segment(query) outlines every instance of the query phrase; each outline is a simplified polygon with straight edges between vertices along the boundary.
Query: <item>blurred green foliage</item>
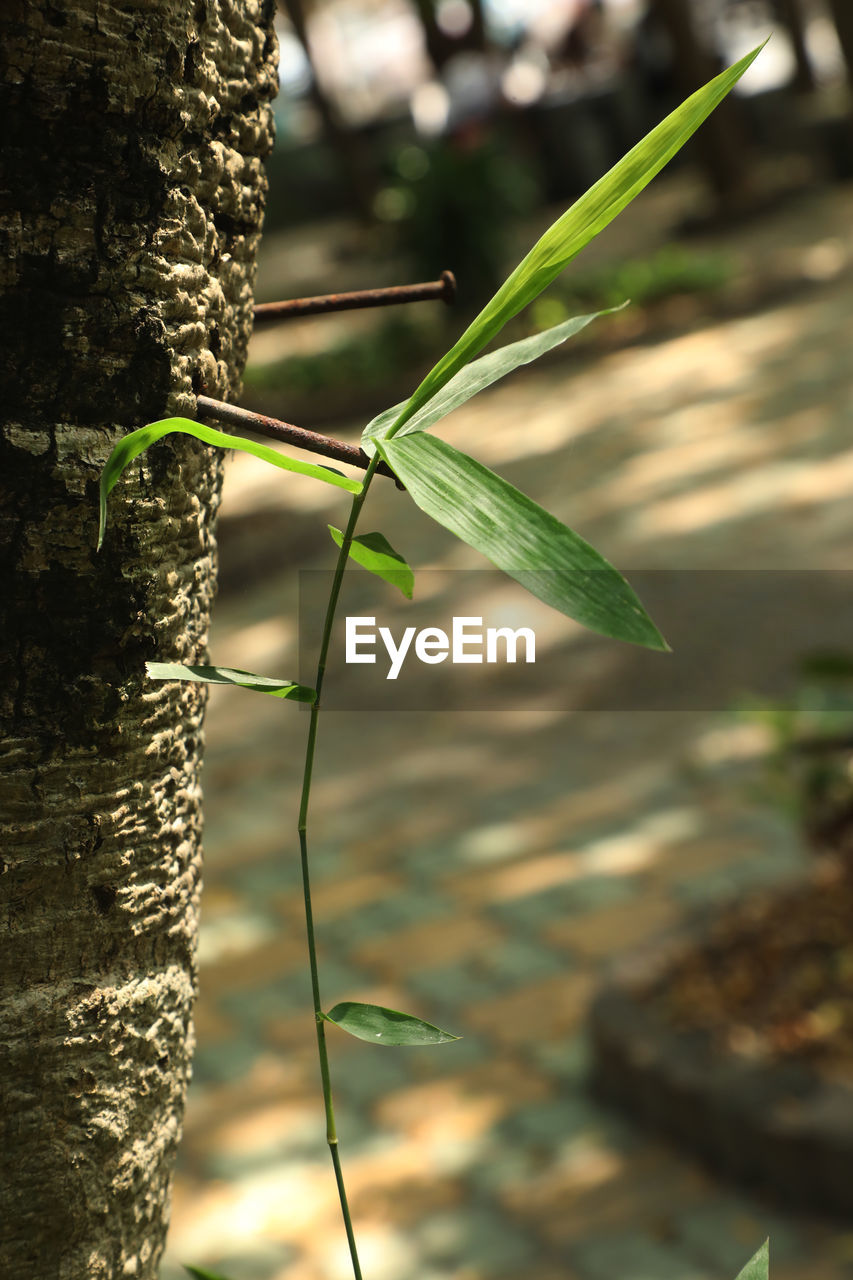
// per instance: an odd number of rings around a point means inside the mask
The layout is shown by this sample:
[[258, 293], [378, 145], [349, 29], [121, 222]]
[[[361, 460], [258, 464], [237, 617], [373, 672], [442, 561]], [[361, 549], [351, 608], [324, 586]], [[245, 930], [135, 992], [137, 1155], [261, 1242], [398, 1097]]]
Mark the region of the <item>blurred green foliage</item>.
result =
[[312, 354], [291, 356], [269, 362], [247, 365], [243, 383], [248, 389], [306, 394], [319, 393], [330, 388], [347, 387], [357, 390], [382, 386], [396, 376], [434, 358], [441, 336], [415, 320], [400, 317], [384, 321], [379, 327], [357, 335]]
[[519, 218], [537, 206], [540, 194], [539, 183], [529, 165], [519, 160], [501, 137], [482, 135], [475, 124], [449, 137], [420, 145], [409, 144], [397, 149], [388, 160], [388, 180], [378, 193], [373, 207], [377, 217], [393, 234], [396, 249], [405, 254], [419, 278], [435, 278], [443, 269], [451, 269], [457, 277], [459, 303], [464, 311], [476, 308], [504, 279], [507, 258], [512, 248], [511, 230]]
[[839, 651], [819, 651], [804, 655], [800, 662], [794, 696], [785, 700], [753, 699], [742, 701], [737, 713], [749, 722], [761, 725], [769, 734], [771, 746], [759, 793], [796, 821], [816, 851], [830, 851], [848, 856], [853, 854], [853, 654]]
[[576, 314], [617, 306], [629, 299], [634, 308], [648, 306], [674, 296], [717, 292], [723, 289], [734, 276], [735, 266], [730, 257], [722, 252], [696, 252], [682, 246], [666, 246], [647, 258], [630, 261], [607, 263], [572, 274], [535, 302], [531, 310], [534, 329], [543, 330]]

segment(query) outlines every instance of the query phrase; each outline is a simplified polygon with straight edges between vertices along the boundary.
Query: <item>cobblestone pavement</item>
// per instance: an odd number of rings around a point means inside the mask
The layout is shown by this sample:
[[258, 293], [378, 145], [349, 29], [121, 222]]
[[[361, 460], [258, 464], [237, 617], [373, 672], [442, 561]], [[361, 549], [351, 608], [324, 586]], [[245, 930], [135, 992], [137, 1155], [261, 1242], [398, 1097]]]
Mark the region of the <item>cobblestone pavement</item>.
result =
[[[367, 1280], [729, 1280], [769, 1233], [775, 1280], [840, 1280], [853, 1276], [853, 1229], [795, 1217], [712, 1179], [695, 1164], [589, 1099], [584, 1011], [613, 959], [679, 925], [704, 906], [803, 873], [806, 858], [794, 831], [754, 793], [764, 739], [750, 724], [682, 702], [679, 710], [578, 710], [553, 697], [487, 711], [325, 712], [313, 800], [313, 859], [324, 1000], [361, 999], [408, 1009], [462, 1035], [456, 1044], [421, 1050], [385, 1050], [330, 1033], [342, 1152]], [[853, 281], [843, 274], [795, 301], [654, 345], [616, 351], [587, 368], [554, 366], [521, 376], [447, 420], [441, 432], [555, 511], [623, 569], [844, 570], [853, 536], [853, 395], [849, 343]], [[346, 1280], [348, 1263], [324, 1137], [305, 964], [294, 821], [306, 719], [299, 707], [219, 689], [211, 699], [206, 776], [207, 844], [196, 1059], [164, 1278], [177, 1280], [180, 1260], [215, 1267], [236, 1280]], [[231, 464], [225, 515], [265, 514], [255, 573], [220, 600], [211, 651], [217, 661], [280, 674], [295, 670], [297, 567], [330, 563], [322, 525], [343, 518], [336, 495], [238, 457]], [[364, 528], [379, 528], [417, 565], [456, 569], [481, 563], [385, 484], [377, 482]], [[703, 615], [719, 649], [746, 652], [752, 672], [762, 669], [774, 640], [762, 633], [760, 592], [755, 607]], [[558, 682], [572, 683], [579, 635], [559, 618], [547, 652]], [[461, 573], [445, 589], [456, 613], [468, 613]]]

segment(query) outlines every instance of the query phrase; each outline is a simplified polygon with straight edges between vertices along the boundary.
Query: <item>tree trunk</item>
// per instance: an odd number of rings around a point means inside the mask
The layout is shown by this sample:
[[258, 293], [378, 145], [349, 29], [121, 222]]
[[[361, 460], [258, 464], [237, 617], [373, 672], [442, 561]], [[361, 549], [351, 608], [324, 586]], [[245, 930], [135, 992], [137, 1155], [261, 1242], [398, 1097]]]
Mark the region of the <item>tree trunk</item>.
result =
[[829, 0], [829, 5], [837, 31], [847, 69], [849, 83], [853, 86], [853, 8], [849, 0]]
[[806, 42], [806, 32], [804, 18], [800, 5], [800, 0], [775, 0], [779, 17], [789, 36], [795, 61], [794, 87], [800, 93], [811, 93], [815, 88], [815, 77]]
[[303, 50], [310, 72], [310, 97], [320, 118], [325, 138], [337, 161], [356, 211], [363, 222], [372, 223], [374, 219], [373, 210], [375, 187], [363, 142], [356, 132], [342, 123], [338, 113], [326, 93], [319, 76], [308, 34], [306, 18], [302, 0], [281, 0], [282, 7]]
[[435, 0], [414, 0], [414, 6], [421, 23], [426, 50], [436, 72], [440, 76], [444, 66], [453, 52], [452, 42], [444, 35], [437, 22]]
[[487, 24], [482, 0], [468, 0], [472, 17], [472, 23], [467, 42], [469, 47], [484, 53], [488, 50], [489, 45]]
[[484, 54], [488, 48], [487, 30], [482, 0], [469, 0], [471, 23], [466, 33], [462, 37], [446, 34], [439, 25], [436, 0], [414, 0], [414, 7], [421, 24], [426, 51], [439, 78], [448, 61], [459, 52], [474, 50]]
[[[694, 145], [719, 204], [724, 211], [740, 208], [749, 198], [749, 167], [746, 146], [736, 104], [728, 97], [711, 114], [697, 133]], [[690, 0], [653, 0], [654, 7], [671, 40], [675, 59], [675, 76], [683, 97], [692, 94], [719, 71], [696, 35]]]
[[2, 293], [3, 424], [0, 428], [0, 588], [5, 609], [0, 654], [0, 947], [0, 1068], [4, 1097], [1, 1155], [0, 1274], [7, 1280], [111, 1280], [155, 1277], [166, 1231], [170, 1182], [190, 1066], [200, 863], [199, 771], [204, 697], [193, 687], [145, 683], [145, 659], [197, 660], [204, 652], [215, 573], [214, 522], [221, 461], [195, 442], [164, 443], [138, 461], [112, 496], [106, 548], [96, 555], [98, 473], [113, 444], [128, 430], [171, 414], [194, 414], [196, 392], [236, 394], [250, 331], [255, 259], [265, 190], [262, 162], [273, 140], [270, 102], [278, 83], [272, 0], [7, 0], [0, 17], [4, 146]]

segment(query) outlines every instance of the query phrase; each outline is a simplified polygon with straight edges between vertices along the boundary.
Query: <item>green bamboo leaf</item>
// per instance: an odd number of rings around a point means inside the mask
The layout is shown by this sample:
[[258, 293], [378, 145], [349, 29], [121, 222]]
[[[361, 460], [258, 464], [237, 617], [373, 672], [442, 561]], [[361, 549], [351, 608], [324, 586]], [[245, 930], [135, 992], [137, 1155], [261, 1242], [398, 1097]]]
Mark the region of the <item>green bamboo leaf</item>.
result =
[[196, 1280], [227, 1280], [229, 1279], [220, 1273], [216, 1273], [206, 1269], [187, 1264], [182, 1264], [184, 1270]]
[[753, 1257], [739, 1273], [736, 1280], [769, 1280], [769, 1238], [763, 1244]]
[[362, 488], [361, 482], [350, 479], [327, 467], [298, 460], [271, 448], [236, 435], [227, 434], [183, 418], [171, 418], [153, 423], [132, 432], [121, 439], [111, 453], [102, 471], [100, 485], [100, 518], [98, 549], [102, 547], [106, 525], [107, 498], [125, 468], [142, 452], [165, 435], [172, 433], [188, 434], [207, 444], [221, 448], [247, 452], [281, 469], [306, 475], [344, 489], [351, 493], [359, 493]]
[[377, 441], [377, 449], [405, 485], [416, 506], [481, 553], [543, 601], [587, 627], [609, 637], [657, 649], [669, 648], [623, 577], [587, 542], [539, 505], [484, 466], [436, 437], [422, 433]]
[[414, 416], [449, 380], [490, 342], [508, 321], [540, 294], [578, 253], [607, 226], [664, 167], [738, 81], [763, 48], [762, 44], [688, 98], [598, 181], [547, 230], [455, 344], [424, 378], [387, 432], [393, 437], [405, 422]]
[[[414, 573], [403, 557], [396, 552], [381, 533], [375, 532], [354, 537], [349, 549], [349, 556], [358, 564], [399, 589], [410, 600], [413, 594]], [[343, 532], [329, 524], [328, 528], [335, 543], [340, 548], [343, 543]]]
[[411, 1015], [377, 1005], [354, 1002], [341, 1002], [322, 1015], [323, 1019], [336, 1025], [354, 1037], [374, 1043], [391, 1046], [414, 1046], [447, 1043], [460, 1038]]
[[[478, 393], [522, 365], [530, 363], [576, 334], [597, 318], [623, 308], [615, 307], [606, 310], [572, 318], [542, 332], [507, 345], [465, 366], [394, 434], [403, 435], [426, 430]], [[364, 430], [361, 443], [365, 451], [372, 456], [375, 448], [374, 440], [383, 438], [405, 408], [402, 402], [375, 417]]]
[[201, 665], [190, 666], [174, 663], [146, 662], [146, 671], [150, 679], [169, 681], [181, 681], [238, 686], [279, 698], [311, 703], [315, 702], [316, 694], [314, 689], [285, 680], [257, 675], [243, 670], [219, 666]]

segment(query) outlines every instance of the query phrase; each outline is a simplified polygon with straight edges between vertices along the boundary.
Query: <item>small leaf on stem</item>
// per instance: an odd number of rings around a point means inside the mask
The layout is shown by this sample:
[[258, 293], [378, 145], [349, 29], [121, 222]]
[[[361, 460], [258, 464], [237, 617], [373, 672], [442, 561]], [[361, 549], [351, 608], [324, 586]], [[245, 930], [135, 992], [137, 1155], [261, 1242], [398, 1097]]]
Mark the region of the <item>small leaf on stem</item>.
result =
[[279, 698], [302, 702], [313, 703], [316, 697], [315, 689], [278, 678], [261, 676], [250, 672], [221, 666], [199, 665], [190, 666], [174, 663], [146, 662], [146, 671], [150, 679], [169, 681], [183, 681], [238, 686]]
[[414, 1046], [447, 1043], [460, 1038], [416, 1017], [377, 1005], [354, 1002], [341, 1002], [322, 1015], [323, 1019], [336, 1025], [354, 1037], [376, 1044], [391, 1046]]
[[[375, 532], [353, 537], [348, 554], [353, 561], [399, 589], [410, 600], [413, 594], [414, 578], [413, 572], [403, 557], [398, 554], [381, 533]], [[343, 543], [343, 533], [330, 524], [328, 527], [333, 540], [339, 548]]]

